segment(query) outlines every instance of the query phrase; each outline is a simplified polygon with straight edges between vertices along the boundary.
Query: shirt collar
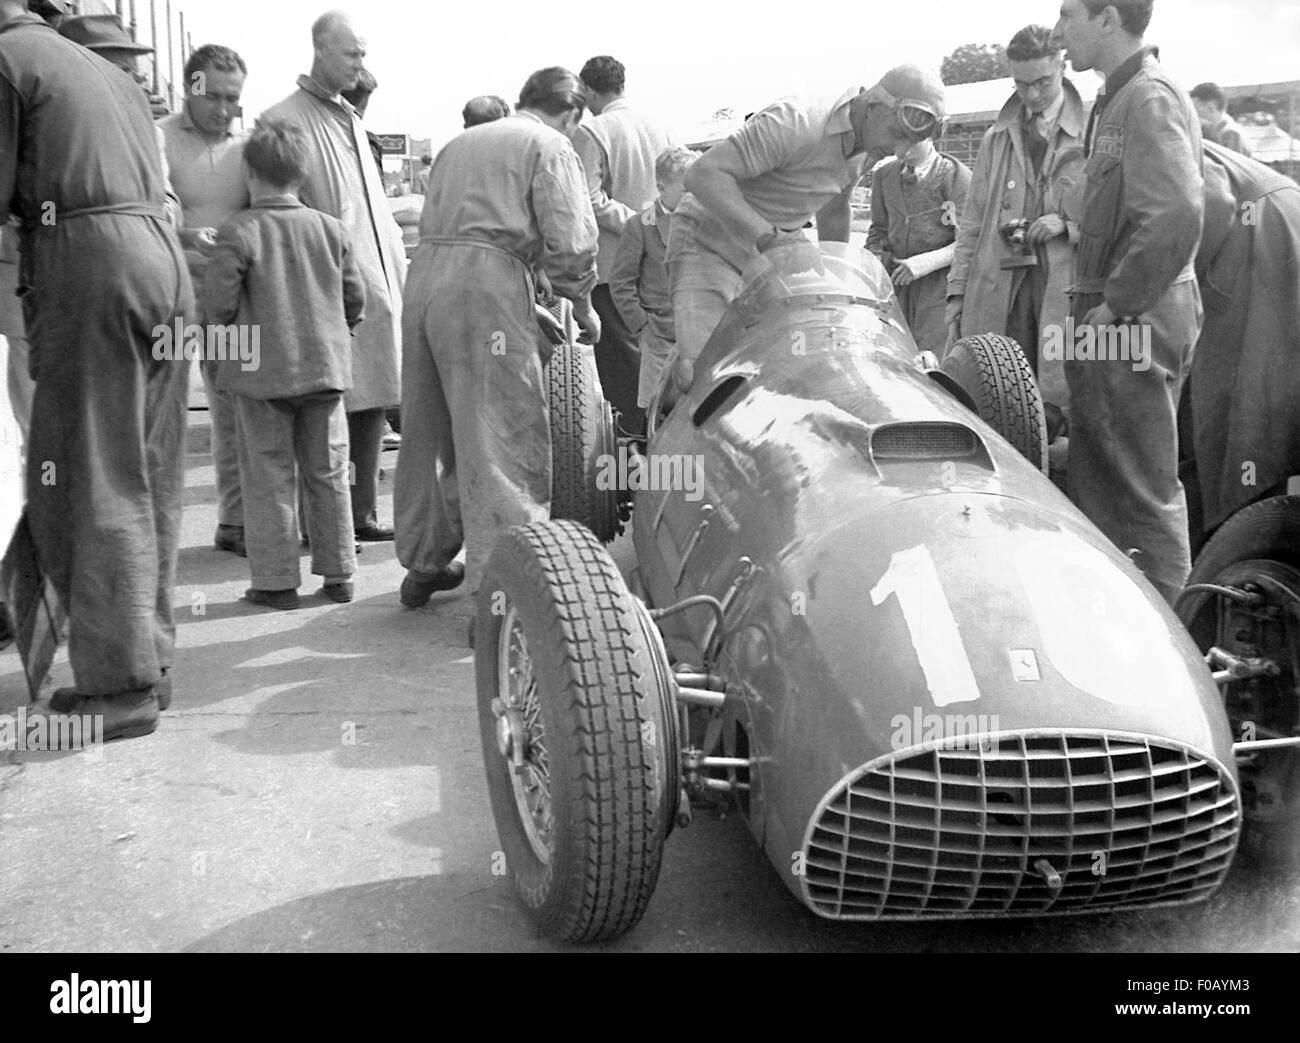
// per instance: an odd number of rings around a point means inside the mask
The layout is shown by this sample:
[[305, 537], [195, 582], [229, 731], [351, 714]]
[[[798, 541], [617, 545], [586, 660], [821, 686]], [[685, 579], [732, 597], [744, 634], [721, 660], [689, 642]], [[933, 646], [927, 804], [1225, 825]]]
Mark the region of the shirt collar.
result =
[[620, 97], [615, 100], [607, 104], [602, 111], [602, 113], [616, 110], [629, 108], [629, 103], [625, 97]]
[[[1055, 101], [1042, 111], [1041, 115], [1046, 127], [1051, 127], [1057, 121], [1064, 106], [1066, 97], [1064, 84]], [[1030, 111], [1026, 109], [1027, 117]]]
[[1103, 92], [1099, 97], [1103, 106], [1130, 81], [1134, 78], [1141, 69], [1147, 57], [1158, 58], [1159, 50], [1156, 46], [1147, 46], [1142, 48], [1131, 56], [1106, 79]]
[[0, 23], [0, 32], [4, 32], [22, 25], [36, 25], [56, 32], [43, 18], [30, 12], [16, 14]]
[[353, 106], [337, 93], [332, 94], [322, 85], [307, 74], [299, 75], [297, 82], [299, 88], [320, 100], [338, 106], [351, 115], [356, 114]]
[[512, 117], [519, 117], [528, 119], [540, 124], [545, 125], [541, 119], [533, 112], [525, 110], [518, 110], [512, 114]]
[[255, 202], [251, 203], [250, 208], [295, 208], [305, 206], [295, 194], [287, 193], [265, 197]]

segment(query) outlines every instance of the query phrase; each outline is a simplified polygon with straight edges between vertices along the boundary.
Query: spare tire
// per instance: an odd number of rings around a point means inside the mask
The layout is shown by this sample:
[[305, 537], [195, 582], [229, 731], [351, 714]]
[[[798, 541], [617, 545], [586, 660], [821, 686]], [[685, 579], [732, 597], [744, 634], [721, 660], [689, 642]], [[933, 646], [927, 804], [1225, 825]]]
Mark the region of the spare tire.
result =
[[994, 333], [959, 339], [949, 350], [941, 366], [941, 372], [956, 381], [974, 403], [976, 413], [1044, 474], [1048, 468], [1046, 410], [1027, 358], [1014, 340]]
[[[573, 520], [587, 527], [604, 543], [610, 543], [620, 532], [619, 493], [615, 483], [607, 480], [617, 473], [617, 446], [610, 407], [603, 397], [592, 350], [569, 338], [556, 345], [547, 366], [553, 474], [552, 479], [551, 516], [553, 520]], [[604, 470], [606, 482], [599, 481]]]

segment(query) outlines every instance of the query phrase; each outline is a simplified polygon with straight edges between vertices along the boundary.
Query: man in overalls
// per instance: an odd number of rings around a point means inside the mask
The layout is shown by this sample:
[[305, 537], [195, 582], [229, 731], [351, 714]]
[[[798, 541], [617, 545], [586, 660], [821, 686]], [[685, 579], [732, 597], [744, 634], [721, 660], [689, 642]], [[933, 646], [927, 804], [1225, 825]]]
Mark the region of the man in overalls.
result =
[[[456, 587], [467, 575], [469, 591], [476, 591], [489, 554], [498, 537], [510, 527], [548, 518], [551, 492], [551, 444], [540, 332], [535, 315], [534, 271], [545, 273], [555, 293], [574, 301], [574, 317], [594, 344], [600, 328], [589, 298], [596, 281], [597, 226], [583, 169], [570, 140], [582, 117], [586, 99], [579, 78], [564, 69], [550, 67], [533, 74], [524, 86], [515, 115], [469, 129], [446, 145], [433, 163], [404, 305], [403, 344], [403, 443], [395, 483], [396, 553], [408, 573], [401, 587], [402, 604], [418, 608], [436, 591]], [[467, 567], [452, 561], [465, 542]]]

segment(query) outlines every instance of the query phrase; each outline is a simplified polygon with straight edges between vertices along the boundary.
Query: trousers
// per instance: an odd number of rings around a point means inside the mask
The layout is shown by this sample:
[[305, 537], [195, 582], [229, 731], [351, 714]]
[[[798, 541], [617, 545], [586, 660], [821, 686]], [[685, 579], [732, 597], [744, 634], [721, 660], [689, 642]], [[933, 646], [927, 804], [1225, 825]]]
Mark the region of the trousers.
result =
[[377, 526], [377, 510], [380, 460], [386, 413], [384, 407], [350, 412], [346, 414], [350, 457], [353, 484], [351, 506], [353, 524], [357, 530]]
[[[1136, 564], [1171, 605], [1186, 582], [1191, 567], [1186, 496], [1180, 479], [1177, 416], [1182, 386], [1188, 375], [1203, 316], [1198, 285], [1192, 280], [1172, 286], [1152, 310], [1136, 318], [1136, 327], [1150, 331], [1150, 367], [1141, 370], [1132, 360], [1067, 360], [1064, 367], [1070, 398], [1071, 434], [1068, 473], [1070, 495], [1078, 507], [1122, 552], [1137, 551]], [[1075, 323], [1101, 300], [1100, 295], [1087, 294], [1075, 297]]]
[[467, 589], [475, 593], [494, 543], [510, 526], [548, 519], [551, 493], [551, 442], [546, 387], [530, 272], [516, 257], [483, 243], [456, 240], [421, 242], [407, 277], [403, 313], [403, 438], [394, 491], [396, 555], [404, 568], [429, 575], [445, 567], [465, 544]]
[[612, 298], [608, 283], [602, 283], [593, 288], [592, 303], [600, 319], [602, 332], [594, 353], [598, 372], [605, 397], [619, 413], [618, 423], [625, 433], [639, 435], [645, 432], [645, 413], [639, 399], [640, 348], [638, 338], [628, 327]]
[[29, 517], [40, 563], [69, 612], [68, 650], [77, 690], [85, 695], [108, 695], [152, 685], [173, 660], [175, 633], [171, 607], [182, 505], [184, 438], [189, 361], [154, 358], [155, 329], [171, 325], [194, 307], [190, 276], [174, 232], [160, 218], [102, 212], [62, 221], [35, 234], [30, 246], [32, 287], [25, 305], [35, 387], [26, 475]]
[[211, 423], [211, 439], [214, 464], [219, 525], [243, 527], [244, 523], [244, 508], [241, 494], [238, 444], [239, 440], [238, 413], [234, 394], [217, 389], [216, 375], [212, 365], [200, 362], [200, 369], [205, 387]]
[[346, 581], [355, 570], [351, 498], [348, 480], [348, 441], [342, 391], [325, 391], [282, 399], [258, 399], [235, 394], [240, 426], [239, 455], [241, 484], [246, 493], [244, 514], [245, 540], [254, 590], [296, 589], [300, 584], [298, 520], [296, 510], [299, 485], [294, 472], [300, 474], [304, 516], [311, 549], [311, 571], [331, 582]]

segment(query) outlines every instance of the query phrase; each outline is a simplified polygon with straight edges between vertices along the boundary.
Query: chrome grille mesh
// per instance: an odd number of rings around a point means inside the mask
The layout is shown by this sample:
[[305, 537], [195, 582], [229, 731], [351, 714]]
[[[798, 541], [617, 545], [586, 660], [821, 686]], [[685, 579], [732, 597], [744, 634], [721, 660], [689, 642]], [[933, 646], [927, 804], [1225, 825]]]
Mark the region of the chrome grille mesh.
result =
[[1227, 873], [1237, 841], [1239, 808], [1232, 776], [1208, 758], [1177, 745], [1125, 734], [1032, 732], [964, 739], [960, 748], [913, 748], [872, 762], [849, 777], [828, 795], [810, 824], [805, 845], [804, 895], [810, 907], [825, 916], [840, 919], [885, 919], [1048, 915], [1196, 901], [1215, 891]]
[[977, 453], [980, 444], [974, 432], [962, 424], [937, 422], [916, 422], [886, 425], [874, 430], [871, 440], [871, 455], [880, 460], [899, 459], [906, 460], [957, 459], [971, 456]]

